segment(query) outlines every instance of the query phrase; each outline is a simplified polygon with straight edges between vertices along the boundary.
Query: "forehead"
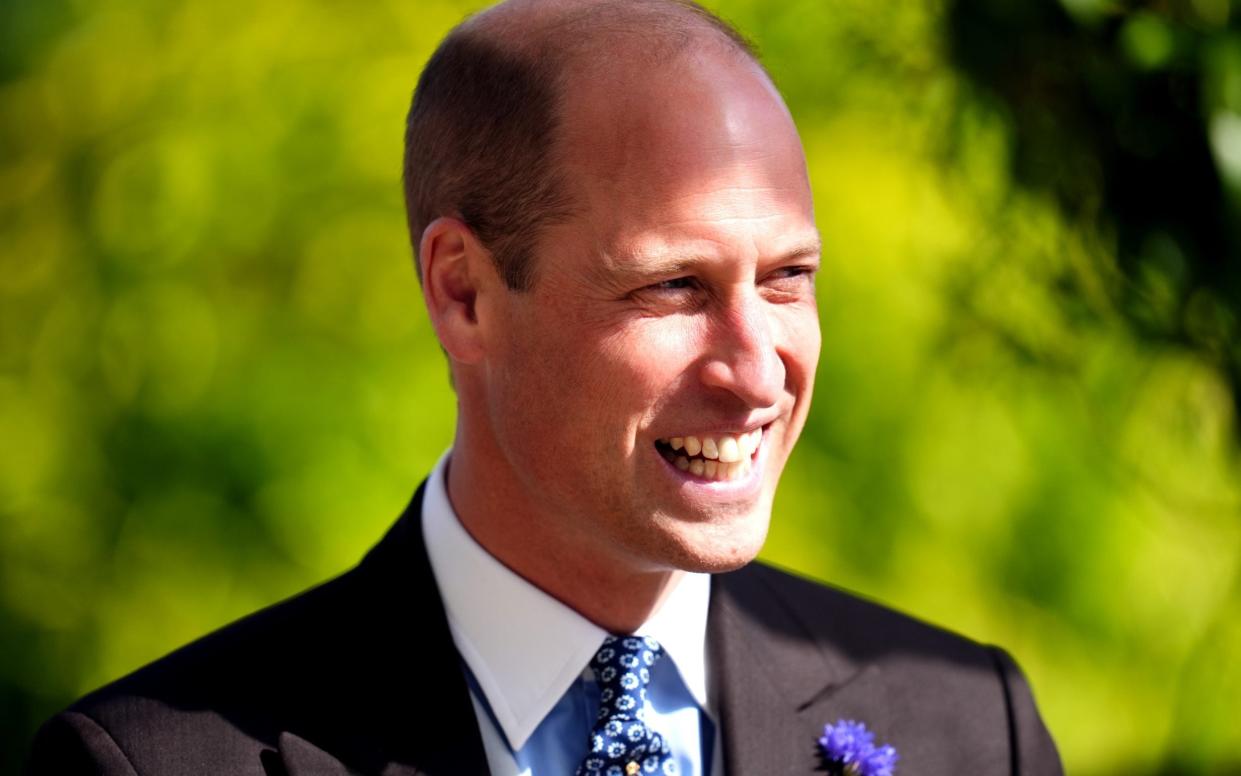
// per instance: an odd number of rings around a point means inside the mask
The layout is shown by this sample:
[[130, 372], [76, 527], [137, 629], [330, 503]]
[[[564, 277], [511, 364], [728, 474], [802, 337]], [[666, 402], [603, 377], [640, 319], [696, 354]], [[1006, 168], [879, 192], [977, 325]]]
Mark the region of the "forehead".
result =
[[624, 246], [627, 251], [659, 251], [667, 242], [789, 239], [802, 245], [813, 228], [813, 213], [804, 156], [793, 122], [774, 87], [757, 65], [728, 51], [686, 55], [671, 63], [614, 68], [596, 67], [572, 78], [566, 88], [560, 150], [567, 184], [602, 248]]

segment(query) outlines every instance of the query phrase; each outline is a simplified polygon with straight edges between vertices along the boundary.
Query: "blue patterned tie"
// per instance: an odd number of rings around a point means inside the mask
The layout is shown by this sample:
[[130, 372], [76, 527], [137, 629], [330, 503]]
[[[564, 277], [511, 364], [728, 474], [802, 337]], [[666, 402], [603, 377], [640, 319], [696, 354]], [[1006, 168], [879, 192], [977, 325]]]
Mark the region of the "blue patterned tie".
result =
[[662, 647], [653, 638], [632, 636], [624, 637], [607, 636], [591, 662], [600, 687], [600, 710], [590, 737], [589, 753], [577, 771], [577, 776], [635, 776], [639, 774], [660, 774], [664, 776], [676, 776], [678, 769], [665, 739], [646, 725], [646, 700], [651, 668], [664, 654]]

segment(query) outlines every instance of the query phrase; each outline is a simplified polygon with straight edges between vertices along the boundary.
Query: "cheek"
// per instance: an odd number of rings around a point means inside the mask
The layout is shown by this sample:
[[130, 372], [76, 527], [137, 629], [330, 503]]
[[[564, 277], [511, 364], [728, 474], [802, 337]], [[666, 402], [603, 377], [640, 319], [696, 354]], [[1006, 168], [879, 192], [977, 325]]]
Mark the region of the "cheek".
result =
[[591, 446], [591, 440], [611, 436], [621, 416], [633, 406], [635, 395], [644, 391], [643, 358], [633, 356], [642, 349], [632, 347], [624, 331], [600, 331], [595, 324], [578, 323], [582, 318], [547, 308], [515, 322], [506, 344], [502, 365], [491, 383], [505, 399], [497, 411], [508, 411], [513, 416], [501, 421], [520, 434], [532, 435], [546, 446], [582, 448]]
[[[538, 418], [520, 433], [533, 433], [548, 443], [568, 444], [571, 439], [557, 440], [555, 428], [575, 430], [565, 436], [580, 435], [588, 430], [603, 437], [626, 436], [676, 394], [676, 389], [704, 348], [705, 328], [691, 315], [632, 319], [620, 323], [595, 320], [584, 322], [582, 317], [545, 305], [514, 321], [500, 371], [492, 383], [505, 397], [504, 406], [529, 418]], [[522, 422], [510, 417], [505, 423]]]
[[789, 373], [789, 378], [800, 383], [803, 390], [808, 391], [813, 380], [821, 350], [821, 335], [817, 310], [814, 306], [806, 306], [782, 311], [777, 317], [777, 325], [780, 333], [778, 348], [782, 351]]
[[578, 414], [571, 405], [577, 396], [578, 370], [571, 368], [571, 354], [566, 354], [560, 343], [551, 339], [552, 334], [541, 327], [538, 316], [513, 316], [505, 332], [506, 336], [490, 361], [487, 378], [487, 393], [492, 425], [509, 455], [517, 455], [529, 462], [549, 457], [563, 443], [559, 437], [573, 433], [574, 423], [565, 421]]
[[703, 352], [705, 327], [689, 316], [643, 319], [613, 333], [606, 341], [599, 354], [600, 370], [611, 373], [618, 386], [623, 388], [630, 401], [637, 401], [655, 410], [661, 401], [668, 400]]

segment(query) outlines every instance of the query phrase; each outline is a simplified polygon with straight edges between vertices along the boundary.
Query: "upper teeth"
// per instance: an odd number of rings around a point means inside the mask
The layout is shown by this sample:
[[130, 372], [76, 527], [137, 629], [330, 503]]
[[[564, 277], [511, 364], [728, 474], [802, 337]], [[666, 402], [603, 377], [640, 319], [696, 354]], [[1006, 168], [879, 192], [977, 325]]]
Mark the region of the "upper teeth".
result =
[[762, 428], [741, 435], [697, 436], [674, 437], [669, 439], [661, 440], [677, 451], [684, 449], [686, 454], [692, 457], [700, 454], [705, 458], [727, 463], [737, 462], [750, 457], [758, 447], [762, 437]]

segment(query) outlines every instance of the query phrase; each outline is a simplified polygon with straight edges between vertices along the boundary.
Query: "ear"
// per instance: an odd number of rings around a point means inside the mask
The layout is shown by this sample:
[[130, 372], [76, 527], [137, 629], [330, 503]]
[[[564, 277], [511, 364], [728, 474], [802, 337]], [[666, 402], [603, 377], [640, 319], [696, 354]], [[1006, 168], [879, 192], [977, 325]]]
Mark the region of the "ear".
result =
[[479, 362], [485, 351], [485, 332], [478, 315], [480, 296], [497, 292], [499, 279], [490, 255], [466, 224], [457, 218], [441, 217], [431, 222], [422, 233], [419, 250], [423, 290], [430, 317], [440, 343], [453, 361], [471, 364]]

